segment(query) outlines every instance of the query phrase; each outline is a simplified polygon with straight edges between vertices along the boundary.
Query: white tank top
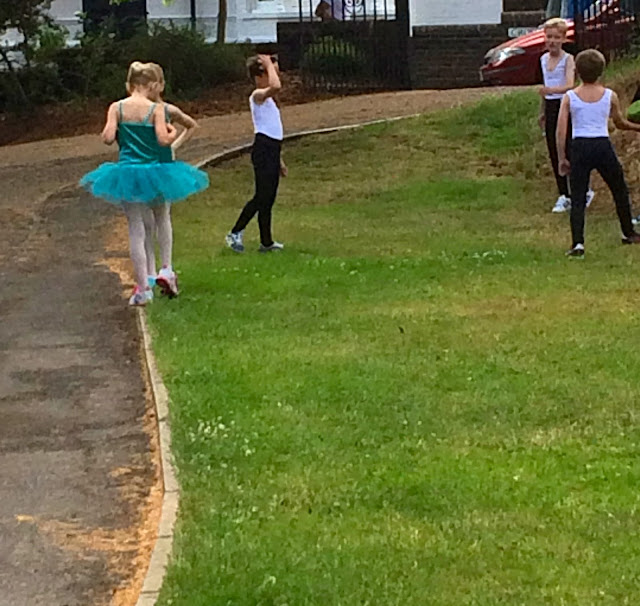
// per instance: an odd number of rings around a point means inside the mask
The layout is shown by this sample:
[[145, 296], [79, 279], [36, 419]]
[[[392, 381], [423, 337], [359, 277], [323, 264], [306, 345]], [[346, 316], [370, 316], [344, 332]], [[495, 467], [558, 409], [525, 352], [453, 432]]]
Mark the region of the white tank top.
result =
[[251, 94], [250, 101], [250, 105], [254, 128], [254, 133], [261, 133], [273, 139], [279, 140], [283, 140], [283, 127], [281, 119], [280, 111], [273, 98], [269, 97], [262, 103], [257, 103]]
[[567, 93], [569, 98], [573, 138], [596, 138], [609, 137], [608, 121], [610, 116], [611, 108], [612, 90], [607, 88], [599, 101], [593, 102], [585, 102], [572, 90]]
[[[569, 54], [565, 52], [558, 62], [554, 70], [550, 70], [548, 66], [550, 57], [550, 53], [546, 53], [540, 58], [544, 84], [547, 87], [562, 87], [566, 86], [566, 66]], [[563, 98], [563, 94], [554, 93], [554, 94], [545, 95], [545, 99], [550, 100], [555, 100]]]

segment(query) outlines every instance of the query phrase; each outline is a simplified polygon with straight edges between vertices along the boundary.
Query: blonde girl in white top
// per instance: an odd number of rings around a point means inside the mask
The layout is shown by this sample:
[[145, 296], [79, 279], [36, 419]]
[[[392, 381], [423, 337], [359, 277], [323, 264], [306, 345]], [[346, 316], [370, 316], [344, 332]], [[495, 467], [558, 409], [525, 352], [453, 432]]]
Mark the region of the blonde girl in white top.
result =
[[544, 130], [549, 156], [556, 181], [558, 192], [558, 197], [552, 209], [554, 213], [566, 212], [571, 207], [571, 199], [568, 178], [558, 174], [558, 155], [556, 145], [556, 131], [562, 96], [575, 85], [575, 65], [573, 56], [563, 50], [563, 45], [566, 41], [568, 25], [563, 19], [555, 18], [549, 20], [544, 24], [545, 42], [547, 52], [541, 56], [541, 68], [544, 84], [539, 91], [541, 98], [541, 106], [539, 118], [540, 127]]

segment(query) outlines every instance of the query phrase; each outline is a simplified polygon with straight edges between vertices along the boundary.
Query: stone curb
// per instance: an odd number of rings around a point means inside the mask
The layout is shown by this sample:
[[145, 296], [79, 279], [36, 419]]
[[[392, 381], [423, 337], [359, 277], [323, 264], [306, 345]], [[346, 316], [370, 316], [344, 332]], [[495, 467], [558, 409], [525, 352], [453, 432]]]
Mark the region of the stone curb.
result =
[[156, 413], [163, 488], [163, 503], [156, 541], [140, 595], [136, 606], [155, 606], [171, 555], [175, 523], [177, 518], [180, 494], [171, 455], [171, 431], [169, 419], [168, 393], [157, 367], [156, 359], [152, 347], [152, 341], [146, 316], [142, 308], [137, 308], [138, 329], [142, 337], [144, 357]]
[[[284, 141], [292, 141], [314, 135], [329, 134], [341, 131], [354, 130], [363, 127], [394, 122], [418, 117], [425, 114], [417, 113], [363, 122], [332, 127], [298, 131], [284, 136]], [[197, 168], [203, 168], [220, 165], [222, 163], [240, 156], [251, 150], [253, 143], [246, 143], [212, 155], [196, 163]]]
[[[180, 490], [172, 460], [171, 447], [171, 431], [169, 417], [169, 404], [168, 393], [158, 369], [152, 346], [152, 341], [146, 316], [143, 308], [137, 308], [137, 316], [138, 328], [143, 340], [143, 347], [146, 369], [148, 373], [154, 404], [156, 410], [163, 485], [163, 502], [156, 543], [154, 547], [146, 576], [136, 606], [155, 606], [161, 589], [172, 552], [175, 525], [177, 518], [180, 495]], [[290, 141], [313, 135], [326, 134], [418, 117], [423, 114], [414, 114], [328, 128], [299, 131], [285, 136], [285, 140]], [[242, 155], [251, 150], [253, 143], [248, 143], [214, 154], [195, 164], [200, 168], [217, 165]]]

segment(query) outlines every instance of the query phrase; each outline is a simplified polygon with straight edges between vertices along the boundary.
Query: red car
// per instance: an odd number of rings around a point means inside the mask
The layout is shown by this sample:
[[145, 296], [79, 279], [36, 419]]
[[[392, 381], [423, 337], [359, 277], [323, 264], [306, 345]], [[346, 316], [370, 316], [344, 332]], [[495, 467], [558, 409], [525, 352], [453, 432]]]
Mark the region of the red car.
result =
[[[494, 85], [527, 85], [541, 83], [540, 58], [545, 51], [545, 39], [543, 27], [506, 42], [488, 51], [483, 65], [480, 70], [480, 78], [482, 82]], [[580, 42], [582, 47], [601, 48], [606, 54], [623, 47], [628, 39], [635, 19], [634, 15], [620, 10], [619, 0], [612, 0], [608, 2], [596, 1], [585, 14], [584, 28], [581, 33]], [[567, 45], [575, 44], [575, 28], [573, 20], [567, 19], [569, 28], [567, 34]]]

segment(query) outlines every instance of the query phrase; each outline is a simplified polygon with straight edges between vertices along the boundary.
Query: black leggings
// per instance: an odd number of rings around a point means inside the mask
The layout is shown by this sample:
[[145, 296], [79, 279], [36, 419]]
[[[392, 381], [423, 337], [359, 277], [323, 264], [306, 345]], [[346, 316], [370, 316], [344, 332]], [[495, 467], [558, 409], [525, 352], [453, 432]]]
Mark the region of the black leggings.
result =
[[272, 210], [276, 197], [279, 184], [280, 174], [281, 141], [269, 137], [259, 132], [255, 138], [251, 155], [255, 178], [255, 192], [253, 197], [244, 207], [232, 231], [234, 234], [244, 230], [253, 217], [258, 213], [258, 220], [261, 244], [265, 246], [271, 246], [273, 242], [271, 230]]
[[591, 171], [597, 169], [613, 195], [620, 224], [623, 235], [627, 237], [634, 233], [629, 192], [624, 176], [622, 167], [615, 152], [613, 145], [608, 137], [600, 138], [577, 138], [572, 141], [572, 154], [570, 178], [572, 196], [571, 217], [570, 215], [573, 245], [584, 244], [584, 230], [586, 199]]
[[[561, 176], [558, 171], [558, 154], [556, 140], [556, 133], [560, 108], [561, 104], [561, 99], [555, 99], [551, 100], [545, 100], [545, 132], [548, 151], [559, 194], [570, 198], [569, 183], [568, 177]], [[567, 131], [566, 149], [568, 158], [570, 159], [571, 124], [569, 120]]]

